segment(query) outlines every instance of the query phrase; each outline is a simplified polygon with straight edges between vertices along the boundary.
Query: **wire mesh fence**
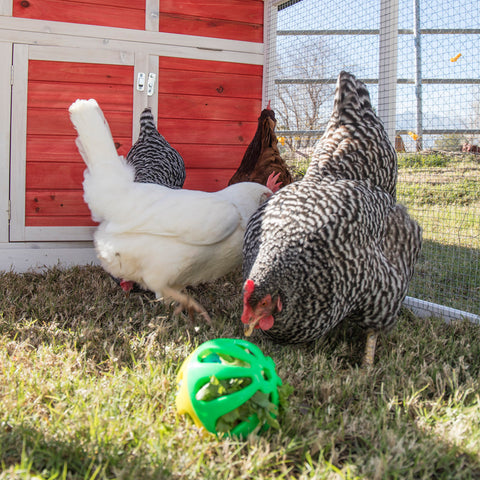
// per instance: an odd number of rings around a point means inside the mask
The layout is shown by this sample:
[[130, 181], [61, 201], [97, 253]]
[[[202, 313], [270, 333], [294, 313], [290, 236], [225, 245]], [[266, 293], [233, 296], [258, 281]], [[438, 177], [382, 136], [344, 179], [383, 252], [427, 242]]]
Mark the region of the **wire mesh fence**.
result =
[[422, 226], [424, 234], [424, 247], [408, 296], [480, 316], [480, 24], [477, 13], [479, 0], [370, 0], [363, 2], [340, 0], [327, 6], [321, 0], [291, 0], [271, 3], [270, 15], [266, 22], [266, 38], [267, 54], [265, 98], [271, 100], [277, 115], [277, 132], [282, 154], [299, 175], [306, 171], [316, 141], [320, 138], [331, 113], [336, 78], [341, 70], [348, 70], [366, 83], [373, 103], [397, 149], [399, 160], [398, 201], [405, 205]]

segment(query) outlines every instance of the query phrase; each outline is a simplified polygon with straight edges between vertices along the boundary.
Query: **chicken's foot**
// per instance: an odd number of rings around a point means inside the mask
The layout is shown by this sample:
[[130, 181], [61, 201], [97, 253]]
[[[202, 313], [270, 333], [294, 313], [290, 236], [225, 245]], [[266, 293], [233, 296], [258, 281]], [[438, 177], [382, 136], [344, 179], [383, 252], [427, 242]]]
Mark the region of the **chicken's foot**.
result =
[[371, 330], [367, 334], [367, 338], [366, 342], [365, 353], [363, 360], [363, 367], [369, 367], [373, 366], [376, 346], [376, 342], [378, 337], [378, 332]]
[[175, 301], [179, 304], [173, 313], [178, 314], [185, 310], [186, 310], [189, 316], [192, 321], [194, 320], [194, 314], [199, 313], [210, 326], [212, 322], [211, 319], [207, 312], [201, 304], [188, 295], [176, 290], [169, 288], [164, 288], [163, 291], [165, 297], [169, 297]]

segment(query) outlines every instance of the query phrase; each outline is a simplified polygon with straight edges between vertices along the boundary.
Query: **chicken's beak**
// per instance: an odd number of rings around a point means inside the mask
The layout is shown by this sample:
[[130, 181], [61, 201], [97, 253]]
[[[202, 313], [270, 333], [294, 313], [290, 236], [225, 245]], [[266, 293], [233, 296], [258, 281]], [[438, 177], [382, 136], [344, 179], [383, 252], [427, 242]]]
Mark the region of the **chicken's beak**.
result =
[[259, 324], [261, 317], [258, 317], [249, 323], [244, 325], [244, 334], [246, 337], [250, 337], [252, 334], [257, 325]]
[[244, 324], [244, 333], [248, 338], [252, 334], [254, 329], [259, 328], [263, 330], [269, 330], [274, 325], [274, 312], [281, 312], [283, 306], [279, 295], [276, 300], [272, 305], [272, 298], [269, 293], [257, 306], [253, 311], [249, 306], [246, 310], [245, 308], [242, 317], [242, 321]]

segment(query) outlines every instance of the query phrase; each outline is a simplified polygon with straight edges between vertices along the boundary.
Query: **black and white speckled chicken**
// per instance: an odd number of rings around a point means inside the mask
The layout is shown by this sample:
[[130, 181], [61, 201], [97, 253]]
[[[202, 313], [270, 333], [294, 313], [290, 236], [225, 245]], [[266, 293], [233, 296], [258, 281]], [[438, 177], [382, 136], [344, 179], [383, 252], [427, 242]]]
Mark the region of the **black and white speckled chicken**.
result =
[[184, 162], [181, 156], [158, 131], [155, 124], [151, 109], [147, 107], [143, 111], [140, 117], [140, 131], [139, 136], [136, 142], [131, 148], [126, 157], [127, 163], [133, 166], [135, 171], [135, 182], [142, 183], [152, 183], [166, 186], [175, 189], [182, 188], [185, 181], [186, 175]]
[[324, 335], [346, 318], [368, 329], [365, 364], [372, 365], [378, 333], [393, 326], [406, 293], [421, 246], [421, 229], [402, 206], [396, 204], [395, 195], [397, 174], [396, 155], [382, 124], [373, 111], [367, 89], [351, 74], [342, 71], [337, 82], [333, 113], [324, 136], [318, 141], [313, 159], [304, 178], [281, 189], [251, 217], [245, 234], [243, 268], [244, 276], [242, 321], [248, 335], [257, 327], [273, 340], [282, 343], [298, 343], [311, 341]]

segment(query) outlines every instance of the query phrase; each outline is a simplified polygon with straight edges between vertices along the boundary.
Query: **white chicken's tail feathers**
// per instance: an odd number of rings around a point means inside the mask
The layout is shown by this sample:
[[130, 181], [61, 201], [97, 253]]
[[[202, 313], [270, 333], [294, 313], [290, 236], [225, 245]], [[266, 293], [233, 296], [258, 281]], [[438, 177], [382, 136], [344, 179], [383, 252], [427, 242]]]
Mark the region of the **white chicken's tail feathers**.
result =
[[71, 105], [69, 109], [71, 120], [78, 133], [77, 146], [85, 162], [89, 168], [95, 168], [96, 164], [108, 161], [116, 160], [118, 156], [112, 137], [109, 126], [96, 100], [91, 99], [89, 100], [78, 100]]
[[93, 218], [98, 221], [108, 218], [112, 203], [115, 204], [121, 194], [123, 188], [132, 183], [134, 178], [134, 172], [117, 153], [109, 126], [96, 100], [77, 100], [69, 108], [70, 118], [78, 133], [76, 141], [77, 147], [88, 168], [85, 174], [85, 179], [83, 183], [85, 200], [89, 205]]

